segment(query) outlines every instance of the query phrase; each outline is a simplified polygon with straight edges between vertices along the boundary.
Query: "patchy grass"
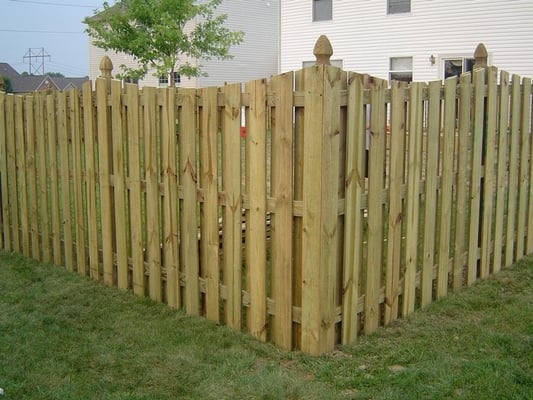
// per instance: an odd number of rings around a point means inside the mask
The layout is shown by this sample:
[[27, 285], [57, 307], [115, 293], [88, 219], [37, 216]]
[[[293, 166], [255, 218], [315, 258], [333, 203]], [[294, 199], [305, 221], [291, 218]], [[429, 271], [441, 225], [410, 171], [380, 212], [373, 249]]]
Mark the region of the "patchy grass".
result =
[[332, 354], [320, 357], [280, 351], [271, 345], [259, 343], [247, 336], [198, 318], [193, 318], [148, 300], [107, 288], [59, 268], [0, 253], [0, 387], [5, 390], [6, 399], [252, 399], [533, 399], [533, 258], [528, 258], [496, 276], [433, 304], [425, 310], [362, 339], [355, 345], [341, 347]]

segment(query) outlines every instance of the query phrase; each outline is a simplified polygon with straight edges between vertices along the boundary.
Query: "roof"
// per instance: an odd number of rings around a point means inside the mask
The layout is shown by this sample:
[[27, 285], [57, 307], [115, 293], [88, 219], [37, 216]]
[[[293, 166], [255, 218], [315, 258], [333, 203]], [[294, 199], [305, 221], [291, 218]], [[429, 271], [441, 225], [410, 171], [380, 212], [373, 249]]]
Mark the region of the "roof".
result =
[[48, 75], [40, 76], [24, 76], [19, 73], [7, 63], [0, 63], [0, 75], [8, 78], [11, 82], [12, 89], [14, 93], [26, 93], [41, 90], [52, 89], [64, 91], [74, 87], [80, 89], [83, 83], [89, 79], [86, 77], [52, 77]]

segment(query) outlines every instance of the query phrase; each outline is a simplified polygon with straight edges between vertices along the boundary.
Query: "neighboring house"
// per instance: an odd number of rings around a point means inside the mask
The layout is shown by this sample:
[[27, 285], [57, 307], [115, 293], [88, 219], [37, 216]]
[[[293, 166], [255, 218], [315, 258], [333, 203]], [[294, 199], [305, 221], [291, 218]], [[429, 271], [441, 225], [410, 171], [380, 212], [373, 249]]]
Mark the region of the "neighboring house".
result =
[[0, 76], [6, 77], [10, 80], [13, 93], [25, 93], [50, 89], [64, 91], [74, 87], [80, 89], [83, 83], [89, 79], [87, 77], [79, 78], [56, 77], [52, 77], [48, 75], [40, 76], [25, 76], [20, 74], [7, 63], [0, 63]]
[[320, 34], [328, 35], [333, 48], [332, 64], [340, 66], [346, 70], [370, 74], [385, 79], [395, 79], [423, 81], [439, 80], [472, 69], [474, 49], [482, 41], [488, 50], [488, 63], [504, 70], [524, 76], [533, 77], [533, 53], [531, 49], [533, 41], [533, 0], [527, 0], [349, 0], [285, 0], [281, 2], [280, 44], [280, 72], [298, 69], [313, 63], [313, 47]]
[[[234, 58], [227, 60], [191, 60], [203, 66], [202, 71], [207, 73], [208, 77], [187, 78], [181, 77], [176, 81], [176, 86], [185, 87], [195, 87], [218, 86], [227, 83], [243, 82], [256, 79], [264, 78], [277, 74], [279, 66], [279, 0], [225, 0], [217, 8], [217, 13], [223, 13], [228, 15], [225, 26], [232, 30], [239, 30], [244, 32], [244, 39], [242, 43], [229, 49]], [[94, 46], [89, 36], [89, 78], [94, 81], [100, 74], [99, 65], [103, 55], [108, 55], [113, 63], [113, 75], [120, 74], [120, 64], [136, 66], [131, 56], [112, 52], [108, 52]], [[162, 77], [154, 76], [154, 71], [149, 71], [143, 80], [138, 81], [139, 86], [168, 86], [168, 77]]]

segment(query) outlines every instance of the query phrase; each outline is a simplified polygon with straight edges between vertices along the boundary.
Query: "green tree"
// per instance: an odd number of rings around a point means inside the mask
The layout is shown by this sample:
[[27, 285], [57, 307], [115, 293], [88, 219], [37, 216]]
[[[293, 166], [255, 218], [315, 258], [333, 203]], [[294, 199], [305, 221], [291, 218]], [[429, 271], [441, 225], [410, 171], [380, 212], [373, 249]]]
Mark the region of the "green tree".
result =
[[62, 73], [58, 72], [49, 72], [45, 74], [49, 76], [52, 77], [65, 77]]
[[0, 80], [3, 81], [3, 91], [6, 93], [11, 93], [13, 92], [11, 80], [7, 77], [3, 76], [0, 76]]
[[243, 41], [243, 32], [231, 30], [224, 26], [227, 15], [214, 13], [223, 0], [121, 0], [111, 7], [107, 2], [103, 2], [103, 10], [92, 17], [85, 18], [86, 30], [93, 40], [95, 45], [101, 48], [125, 53], [133, 57], [140, 68], [130, 68], [121, 64], [123, 74], [119, 77], [138, 79], [144, 77], [150, 68], [156, 69], [158, 76], [170, 76], [169, 83], [174, 86], [174, 78], [177, 74], [188, 77], [204, 75], [199, 64], [189, 62], [189, 60], [230, 59], [230, 47]]

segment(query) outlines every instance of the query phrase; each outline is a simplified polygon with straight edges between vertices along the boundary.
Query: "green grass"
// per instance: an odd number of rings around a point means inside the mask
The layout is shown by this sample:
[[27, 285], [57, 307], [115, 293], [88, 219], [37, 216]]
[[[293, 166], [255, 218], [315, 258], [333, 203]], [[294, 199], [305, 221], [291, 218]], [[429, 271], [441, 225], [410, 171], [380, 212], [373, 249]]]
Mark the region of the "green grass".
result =
[[59, 268], [0, 253], [0, 387], [5, 390], [4, 399], [357, 399], [533, 399], [533, 258], [528, 258], [496, 276], [433, 304], [425, 310], [372, 335], [364, 337], [355, 346], [343, 346], [330, 355], [315, 357], [280, 351], [271, 345], [259, 343], [247, 336], [151, 302], [98, 284]]

